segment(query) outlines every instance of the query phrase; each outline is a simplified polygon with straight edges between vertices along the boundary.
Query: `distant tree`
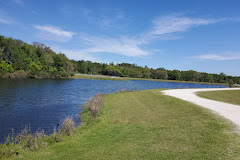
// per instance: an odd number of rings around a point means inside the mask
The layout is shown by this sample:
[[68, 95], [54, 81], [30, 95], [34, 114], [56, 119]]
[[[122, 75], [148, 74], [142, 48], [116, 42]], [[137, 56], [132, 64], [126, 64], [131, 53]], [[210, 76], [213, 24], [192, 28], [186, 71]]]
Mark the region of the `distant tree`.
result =
[[112, 62], [108, 64], [111, 66], [114, 66], [114, 62]]
[[44, 49], [46, 46], [43, 44], [39, 42], [33, 42], [33, 45], [42, 49]]
[[143, 71], [143, 78], [150, 78], [151, 76], [151, 70], [150, 69], [145, 67]]
[[181, 75], [180, 71], [176, 70], [172, 70], [174, 71], [168, 71], [168, 79], [173, 80], [180, 80]]
[[2, 76], [7, 73], [10, 72], [10, 73], [14, 72], [14, 70], [11, 64], [9, 64], [5, 61], [3, 59], [0, 63], [0, 76]]
[[107, 66], [104, 71], [103, 70], [104, 75], [116, 76], [120, 76], [121, 74], [120, 70], [115, 68], [114, 66]]
[[61, 69], [62, 66], [63, 68], [63, 62], [60, 56], [58, 55], [54, 55], [53, 58], [54, 62], [54, 66], [59, 70]]
[[20, 45], [20, 46], [24, 44], [25, 43], [21, 40], [16, 39], [17, 44]]
[[155, 79], [167, 79], [168, 77], [167, 71], [161, 70], [153, 70], [152, 73], [152, 78]]
[[163, 67], [160, 67], [156, 69], [159, 70], [164, 70], [162, 71], [167, 70]]
[[78, 61], [77, 64], [77, 70], [79, 73], [86, 74], [88, 71], [88, 65], [85, 61], [81, 60], [83, 61]]
[[53, 78], [66, 77], [76, 72], [87, 74], [100, 74], [120, 76], [125, 77], [142, 78], [166, 79], [188, 81], [204, 82], [219, 83], [226, 83], [230, 84], [234, 83], [240, 84], [240, 77], [236, 77], [228, 76], [224, 73], [216, 74], [202, 73], [195, 71], [191, 70], [187, 71], [171, 70], [167, 70], [162, 67], [155, 69], [147, 67], [149, 66], [142, 67], [135, 64], [126, 63], [114, 64], [112, 61], [109, 65], [105, 63], [100, 63], [88, 61], [79, 61], [69, 60], [66, 55], [61, 53], [57, 54], [48, 47], [41, 43], [35, 42], [31, 45], [23, 42], [23, 41], [11, 38], [7, 38], [3, 36], [0, 36], [0, 77], [6, 76], [4, 77], [11, 77], [7, 75], [13, 75], [15, 74], [6, 74], [14, 72], [18, 73], [16, 75], [25, 75], [20, 77], [25, 77], [29, 76], [34, 77], [51, 77]]

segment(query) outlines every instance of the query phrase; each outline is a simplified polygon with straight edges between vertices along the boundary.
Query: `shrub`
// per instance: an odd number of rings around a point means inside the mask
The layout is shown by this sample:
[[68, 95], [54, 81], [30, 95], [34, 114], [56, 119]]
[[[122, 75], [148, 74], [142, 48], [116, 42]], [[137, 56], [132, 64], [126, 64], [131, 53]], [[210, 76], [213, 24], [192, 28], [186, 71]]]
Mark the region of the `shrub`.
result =
[[23, 144], [25, 148], [28, 148], [30, 150], [35, 150], [37, 149], [42, 145], [40, 139], [41, 141], [41, 138], [45, 137], [44, 131], [38, 131], [35, 133], [34, 134], [30, 133], [30, 128], [26, 126], [21, 132], [21, 133], [17, 135], [18, 136], [12, 138], [12, 144]]
[[7, 73], [1, 78], [13, 78], [11, 79], [20, 78], [25, 78], [29, 77], [29, 73], [22, 70], [19, 70], [19, 71], [12, 73]]
[[46, 147], [50, 144], [57, 142], [60, 142], [65, 135], [70, 136], [75, 127], [75, 123], [73, 121], [72, 117], [67, 117], [60, 126], [59, 130], [55, 128], [53, 133], [49, 135], [47, 135], [42, 131], [38, 131], [34, 133], [30, 133], [30, 127], [26, 126], [18, 135], [14, 136], [13, 131], [12, 129], [12, 133], [8, 135], [4, 144], [0, 144], [0, 159], [8, 158], [9, 157], [13, 155], [18, 155], [25, 150], [29, 150], [31, 151]]
[[62, 139], [62, 135], [61, 135], [59, 131], [58, 133], [58, 131], [55, 127], [53, 133], [51, 136], [53, 138], [54, 142], [60, 142]]
[[37, 75], [37, 77], [46, 78], [50, 78], [50, 74], [44, 71], [40, 71]]
[[84, 107], [90, 111], [91, 111], [92, 114], [95, 118], [99, 113], [99, 109], [101, 106], [103, 102], [104, 96], [105, 96], [104, 93], [100, 93], [100, 94], [95, 95], [92, 100], [87, 103]]
[[75, 127], [75, 124], [72, 118], [73, 117], [67, 117], [63, 122], [61, 126], [60, 133], [66, 135], [70, 136], [72, 132]]

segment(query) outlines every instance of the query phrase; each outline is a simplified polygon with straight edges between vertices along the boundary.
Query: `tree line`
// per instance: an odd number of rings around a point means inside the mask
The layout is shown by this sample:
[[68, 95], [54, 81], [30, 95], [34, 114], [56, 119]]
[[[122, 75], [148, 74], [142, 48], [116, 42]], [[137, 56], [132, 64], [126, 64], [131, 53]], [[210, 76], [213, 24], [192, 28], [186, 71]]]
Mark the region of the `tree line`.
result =
[[84, 74], [98, 74], [114, 76], [127, 77], [136, 78], [157, 79], [169, 80], [190, 81], [199, 82], [220, 83], [225, 83], [230, 85], [235, 84], [240, 84], [240, 77], [232, 76], [228, 76], [223, 73], [217, 74], [211, 74], [203, 72], [199, 72], [191, 70], [187, 71], [172, 70], [168, 70], [162, 67], [156, 69], [150, 68], [146, 66], [145, 67], [137, 66], [136, 64], [122, 63], [118, 64], [114, 64], [113, 62], [109, 64], [101, 63], [93, 63], [90, 61], [84, 61], [83, 60], [75, 62], [77, 67], [77, 72]]
[[23, 42], [23, 41], [11, 38], [6, 38], [0, 35], [0, 77], [5, 78], [24, 78], [29, 77], [33, 78], [37, 77], [48, 78], [54, 78], [67, 77], [74, 74], [75, 70], [74, 61], [69, 60], [64, 54], [57, 54], [48, 47], [43, 44], [34, 41], [32, 45]]
[[69, 60], [64, 54], [60, 53], [58, 54], [51, 50], [51, 48], [44, 45], [38, 42], [34, 42], [31, 45], [23, 42], [23, 41], [11, 38], [0, 36], [0, 78], [24, 78], [29, 77], [33, 78], [37, 77], [48, 78], [54, 78], [67, 77], [75, 74], [74, 73], [107, 75], [114, 76], [137, 78], [157, 79], [172, 80], [186, 81], [203, 82], [218, 83], [235, 84], [240, 84], [240, 77], [232, 76], [228, 76], [223, 73], [217, 74], [212, 74], [190, 70], [189, 71], [169, 70], [162, 67], [156, 69], [150, 68], [146, 66], [142, 67], [135, 64], [123, 63], [118, 64], [110, 63], [100, 63], [88, 61], [81, 60], [77, 61], [73, 60]]

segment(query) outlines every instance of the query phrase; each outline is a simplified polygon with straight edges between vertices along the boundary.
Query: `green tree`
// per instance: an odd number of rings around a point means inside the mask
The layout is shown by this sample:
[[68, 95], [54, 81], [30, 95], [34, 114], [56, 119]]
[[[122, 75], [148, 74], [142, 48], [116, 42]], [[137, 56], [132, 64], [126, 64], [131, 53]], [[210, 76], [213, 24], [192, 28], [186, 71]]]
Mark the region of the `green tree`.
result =
[[168, 71], [168, 79], [173, 80], [180, 80], [181, 75], [180, 71], [176, 70], [172, 70], [174, 71]]
[[55, 55], [54, 57], [53, 55], [54, 65], [58, 70], [61, 70], [61, 67], [63, 67], [63, 62], [60, 56], [59, 55]]
[[3, 59], [0, 63], [0, 76], [2, 76], [8, 72], [13, 73], [14, 71], [14, 70], [11, 64], [9, 64], [5, 61]]
[[40, 64], [40, 62], [34, 63], [36, 62], [31, 62], [29, 65], [29, 70], [32, 77], [33, 77], [38, 74], [41, 70], [42, 68]]
[[153, 70], [152, 73], [152, 78], [155, 79], [167, 79], [168, 77], [167, 71], [161, 70]]
[[113, 66], [107, 66], [104, 71], [103, 70], [104, 75], [116, 76], [120, 76], [121, 75], [121, 71], [118, 69], [117, 69]]

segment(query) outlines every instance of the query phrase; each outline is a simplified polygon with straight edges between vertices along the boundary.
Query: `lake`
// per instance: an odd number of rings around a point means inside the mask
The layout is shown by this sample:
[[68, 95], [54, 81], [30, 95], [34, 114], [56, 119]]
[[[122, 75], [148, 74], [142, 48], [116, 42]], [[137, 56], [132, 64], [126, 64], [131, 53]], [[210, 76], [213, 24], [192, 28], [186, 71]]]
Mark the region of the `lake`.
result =
[[80, 124], [79, 119], [79, 114], [81, 110], [81, 106], [93, 97], [96, 93], [104, 93], [106, 94], [115, 92], [123, 89], [130, 90], [144, 90], [148, 89], [171, 88], [222, 88], [228, 86], [218, 85], [183, 83], [170, 82], [148, 81], [137, 80], [127, 81], [92, 80], [82, 79], [24, 79], [20, 80], [6, 79], [0, 79], [0, 142], [3, 142], [5, 138], [11, 131], [11, 129], [14, 129], [14, 133], [17, 133], [26, 126], [30, 126], [32, 132], [42, 129], [47, 133], [51, 133], [58, 123], [60, 123], [69, 115], [73, 117], [77, 125]]

